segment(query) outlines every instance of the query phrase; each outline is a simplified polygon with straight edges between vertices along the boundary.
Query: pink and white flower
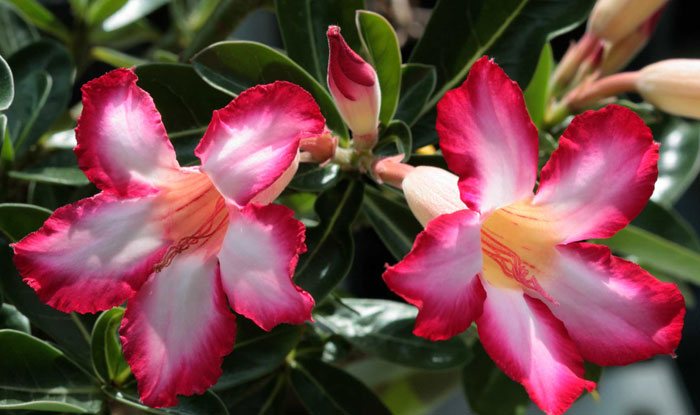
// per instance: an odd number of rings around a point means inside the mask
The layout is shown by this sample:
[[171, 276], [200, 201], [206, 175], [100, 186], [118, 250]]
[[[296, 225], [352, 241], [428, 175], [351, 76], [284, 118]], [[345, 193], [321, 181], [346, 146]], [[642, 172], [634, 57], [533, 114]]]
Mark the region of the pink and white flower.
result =
[[24, 278], [44, 302], [64, 312], [94, 313], [129, 301], [120, 330], [124, 354], [138, 382], [141, 400], [152, 407], [176, 405], [176, 396], [202, 393], [220, 377], [222, 358], [233, 350], [236, 327], [232, 310], [252, 320], [266, 331], [281, 323], [301, 323], [310, 319], [314, 299], [291, 281], [299, 254], [305, 250], [303, 225], [293, 218], [292, 210], [272, 203], [296, 173], [300, 138], [321, 134], [326, 123], [311, 95], [296, 85], [281, 81], [246, 90], [224, 108], [214, 112], [211, 123], [195, 151], [202, 166], [181, 168], [151, 96], [137, 86], [133, 70], [117, 69], [88, 83], [82, 88], [84, 109], [76, 130], [79, 166], [102, 193], [56, 210], [41, 228], [14, 245], [15, 264]]
[[583, 378], [583, 360], [600, 365], [624, 365], [659, 354], [672, 354], [679, 343], [685, 310], [683, 297], [674, 284], [661, 282], [635, 264], [614, 256], [607, 247], [581, 241], [612, 236], [639, 214], [652, 193], [657, 174], [658, 146], [643, 121], [629, 110], [615, 105], [576, 116], [561, 138], [559, 146], [541, 172], [538, 190], [533, 194], [537, 178], [538, 134], [528, 115], [521, 90], [496, 64], [484, 57], [474, 64], [464, 85], [447, 93], [438, 105], [437, 127], [441, 148], [452, 173], [432, 167], [417, 167], [407, 174], [402, 184], [409, 206], [426, 228], [417, 238], [411, 252], [398, 264], [388, 268], [383, 277], [391, 289], [419, 309], [414, 334], [435, 340], [446, 339], [467, 329], [475, 321], [484, 349], [508, 376], [524, 385], [532, 400], [548, 414], [562, 414], [585, 389], [592, 390], [596, 384]]

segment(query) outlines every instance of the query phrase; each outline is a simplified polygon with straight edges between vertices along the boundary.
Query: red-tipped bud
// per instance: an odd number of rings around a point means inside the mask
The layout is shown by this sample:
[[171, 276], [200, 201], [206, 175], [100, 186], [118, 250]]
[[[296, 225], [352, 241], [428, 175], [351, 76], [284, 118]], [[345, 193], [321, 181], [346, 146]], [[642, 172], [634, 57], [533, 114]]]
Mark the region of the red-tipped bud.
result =
[[617, 42], [612, 44], [607, 51], [601, 67], [601, 71], [603, 75], [608, 75], [616, 72], [624, 68], [639, 52], [647, 43], [656, 28], [662, 12], [663, 7], [655, 13], [631, 33]]
[[588, 30], [598, 37], [612, 43], [618, 42], [632, 33], [664, 6], [668, 0], [598, 0], [593, 8], [589, 22]]
[[637, 90], [644, 99], [662, 110], [672, 114], [700, 119], [700, 60], [686, 59], [673, 59], [655, 63], [644, 68], [640, 71], [636, 81]]
[[381, 97], [377, 75], [373, 67], [362, 59], [359, 55], [348, 46], [341, 34], [339, 26], [329, 26], [327, 33], [329, 49], [328, 75], [327, 79], [329, 88], [337, 106], [344, 120], [351, 130], [356, 146], [363, 149], [372, 148], [376, 142]]

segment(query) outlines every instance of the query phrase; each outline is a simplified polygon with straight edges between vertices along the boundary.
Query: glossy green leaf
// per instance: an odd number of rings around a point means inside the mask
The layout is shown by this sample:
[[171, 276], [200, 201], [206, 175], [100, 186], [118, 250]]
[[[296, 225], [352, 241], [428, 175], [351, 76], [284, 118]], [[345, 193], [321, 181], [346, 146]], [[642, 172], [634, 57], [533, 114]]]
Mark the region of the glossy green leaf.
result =
[[52, 34], [68, 44], [71, 37], [69, 32], [65, 25], [52, 13], [47, 9], [37, 0], [0, 0], [0, 2], [11, 5], [26, 19], [40, 29]]
[[[529, 0], [440, 0], [436, 5], [423, 35], [414, 49], [409, 61], [413, 63], [421, 63], [433, 65], [437, 71], [437, 91], [426, 108], [432, 107], [446, 91], [456, 86], [463, 80], [472, 64], [485, 53], [515, 20], [527, 4]], [[539, 53], [541, 47], [537, 47], [535, 53]]]
[[119, 306], [110, 310], [104, 311], [96, 321], [91, 334], [91, 344], [92, 360], [95, 371], [105, 383], [113, 383], [120, 384], [124, 382], [130, 373], [130, 369], [122, 354], [121, 345], [118, 334], [118, 330], [125, 310]]
[[10, 105], [14, 97], [14, 85], [13, 80], [12, 73], [9, 66], [5, 60], [0, 55], [0, 111], [7, 109]]
[[361, 182], [354, 180], [346, 180], [321, 194], [315, 204], [315, 209], [320, 219], [319, 226], [307, 228], [306, 244], [308, 249], [306, 253], [300, 257], [295, 276], [294, 281], [313, 296], [317, 304], [343, 279], [350, 269], [354, 254], [354, 243], [350, 228], [358, 213], [363, 197], [363, 186]]
[[337, 25], [341, 27], [343, 36], [353, 50], [359, 52], [361, 47], [360, 37], [355, 28], [355, 10], [365, 9], [364, 0], [275, 0], [275, 7], [281, 33], [288, 56], [302, 67], [318, 81], [325, 85], [328, 61], [328, 45], [326, 34], [329, 25]]
[[281, 325], [267, 333], [248, 320], [238, 319], [236, 344], [232, 353], [225, 357], [222, 365], [223, 373], [217, 383], [213, 386], [213, 390], [220, 393], [270, 373], [281, 366], [284, 362], [287, 355], [299, 341], [303, 327], [298, 325]]
[[4, 329], [0, 331], [0, 348], [2, 355], [0, 362], [0, 410], [28, 410], [73, 413], [95, 413], [100, 410], [102, 403], [101, 393], [92, 379], [71, 361], [58, 349], [49, 344], [22, 332]]
[[21, 313], [11, 304], [2, 304], [0, 307], [0, 329], [10, 329], [27, 333], [31, 333], [29, 319]]
[[493, 362], [481, 345], [477, 343], [473, 348], [474, 356], [470, 363], [465, 366], [463, 372], [463, 387], [470, 407], [477, 415], [519, 415], [524, 414], [526, 408], [530, 401], [527, 393], [521, 385], [507, 377]]
[[411, 157], [412, 151], [412, 135], [411, 130], [407, 124], [400, 120], [394, 120], [381, 132], [381, 136], [375, 148], [375, 153], [379, 155], [393, 155], [402, 154], [404, 155], [403, 160], [405, 163]]
[[369, 299], [345, 298], [342, 306], [337, 306], [331, 314], [318, 313], [313, 317], [323, 327], [329, 328], [335, 333], [342, 336], [365, 353], [376, 355], [391, 362], [422, 369], [439, 370], [460, 366], [466, 363], [471, 356], [469, 348], [461, 339], [455, 338], [445, 341], [432, 341], [413, 335], [412, 331], [414, 326], [417, 309], [407, 304], [392, 301]]
[[539, 60], [533, 76], [524, 92], [524, 96], [528, 111], [533, 122], [538, 128], [541, 126], [544, 115], [549, 99], [549, 84], [550, 76], [554, 66], [554, 61], [553, 54], [550, 44], [546, 43], [540, 54]]
[[432, 109], [420, 117], [411, 127], [413, 142], [413, 146], [414, 150], [424, 146], [437, 144], [439, 140], [435, 126], [436, 126], [436, 122], [437, 112], [435, 106]]
[[[0, 114], [0, 165], [5, 161], [13, 161], [14, 156], [11, 145], [11, 141], [7, 132], [7, 118], [5, 114]], [[13, 154], [8, 154], [7, 156], [4, 154], [6, 150], [11, 152]], [[8, 143], [8, 147], [4, 147], [7, 145], [5, 143], [6, 139]]]
[[[47, 130], [55, 120], [63, 114], [72, 95], [73, 81], [75, 70], [70, 54], [64, 46], [54, 41], [42, 40], [31, 44], [18, 51], [9, 58], [8, 62], [13, 72], [15, 83], [15, 99], [6, 113], [8, 115], [10, 134], [15, 143], [22, 141], [22, 149], [35, 143], [39, 136]], [[37, 101], [33, 96], [37, 95], [36, 91], [44, 91], [36, 88], [38, 75], [46, 72], [50, 81], [50, 91], [43, 106], [32, 104]], [[41, 108], [38, 113], [34, 115], [34, 108]], [[29, 96], [24, 95], [29, 92]]]
[[224, 391], [220, 391], [219, 395], [226, 405], [231, 414], [261, 415], [268, 415], [285, 414], [285, 409], [287, 384], [286, 377], [283, 373], [275, 377], [262, 379], [244, 384], [232, 389]]
[[506, 71], [510, 77], [522, 86], [528, 85], [537, 65], [541, 49], [550, 38], [567, 31], [578, 25], [587, 18], [595, 0], [528, 0], [520, 13], [507, 28], [500, 38], [485, 52], [490, 56]]
[[306, 359], [298, 359], [292, 366], [290, 373], [290, 383], [301, 402], [312, 415], [339, 414], [353, 415], [358, 414], [369, 414], [378, 415], [391, 413], [384, 404], [361, 382], [342, 370], [318, 360]]
[[124, 6], [114, 13], [112, 14], [103, 22], [102, 27], [105, 31], [111, 31], [122, 28], [147, 15], [169, 2], [171, 0], [128, 0]]
[[16, 12], [14, 8], [0, 1], [0, 56], [8, 57], [18, 50], [31, 43], [39, 39], [39, 35], [35, 27], [29, 24]]
[[5, 299], [12, 303], [19, 311], [29, 319], [32, 324], [46, 334], [73, 360], [87, 370], [92, 370], [88, 332], [91, 316], [87, 315], [82, 317], [75, 314], [67, 314], [60, 312], [41, 302], [33, 290], [25, 284], [15, 270], [12, 260], [12, 250], [6, 244], [0, 247], [0, 269], [4, 270], [0, 275], [0, 285]]
[[231, 94], [237, 94], [248, 88], [260, 84], [270, 83], [279, 80], [285, 80], [299, 85], [313, 95], [320, 107], [329, 127], [337, 134], [344, 138], [348, 138], [348, 132], [328, 92], [313, 78], [303, 69], [282, 53], [260, 43], [240, 41], [219, 42], [203, 50], [193, 58], [194, 68], [202, 78], [216, 88]]
[[42, 70], [38, 72], [34, 72], [21, 80], [17, 85], [17, 97], [7, 111], [8, 119], [8, 133], [11, 139], [14, 153], [22, 154], [32, 145], [33, 145], [41, 132], [46, 127], [41, 124], [41, 114], [46, 106], [51, 92], [53, 81], [50, 75]]
[[145, 64], [148, 61], [119, 51], [118, 50], [105, 47], [94, 47], [90, 49], [90, 56], [96, 60], [107, 64], [117, 68], [130, 68], [134, 66]]
[[207, 414], [228, 415], [229, 413], [223, 402], [216, 393], [207, 390], [204, 394], [191, 396], [178, 396], [178, 405], [173, 407], [161, 408], [154, 408], [143, 405], [138, 398], [138, 394], [134, 384], [132, 389], [118, 389], [111, 386], [103, 386], [102, 391], [113, 400], [127, 406], [137, 409], [142, 413], [162, 415], [198, 415]]
[[633, 225], [655, 234], [661, 237], [695, 251], [700, 252], [700, 241], [697, 234], [690, 223], [689, 223], [677, 212], [673, 209], [650, 201], [641, 213], [636, 217], [632, 223]]
[[427, 103], [435, 88], [437, 80], [437, 75], [434, 65], [412, 64], [402, 64], [401, 86], [398, 105], [395, 117], [411, 126], [416, 121], [422, 109]]
[[317, 192], [329, 189], [337, 184], [343, 177], [342, 172], [339, 165], [331, 163], [324, 166], [320, 166], [313, 164], [301, 164], [294, 178], [290, 184], [291, 188], [302, 191]]
[[92, 0], [89, 4], [84, 17], [86, 22], [90, 26], [95, 26], [101, 23], [120, 9], [126, 4], [128, 0]]
[[410, 250], [418, 233], [422, 231], [422, 227], [412, 214], [405, 201], [389, 197], [376, 188], [370, 186], [366, 186], [363, 206], [363, 210], [372, 226], [388, 249], [397, 260], [401, 260]]
[[38, 206], [25, 204], [13, 203], [4, 203], [0, 205], [0, 229], [11, 241], [15, 242], [19, 240], [29, 233], [39, 228], [50, 215], [52, 211]]
[[401, 54], [398, 39], [392, 26], [386, 19], [377, 13], [366, 11], [358, 11], [356, 15], [356, 23], [362, 42], [369, 54], [370, 63], [376, 69], [381, 92], [381, 105], [379, 119], [383, 125], [389, 125], [396, 111], [401, 84]]
[[88, 179], [80, 169], [76, 167], [45, 167], [20, 171], [10, 171], [8, 174], [11, 178], [24, 181], [29, 181], [70, 186], [84, 186], [90, 183]]
[[700, 122], [671, 117], [667, 122], [653, 127], [654, 136], [655, 140], [661, 143], [659, 158], [659, 176], [651, 199], [666, 206], [672, 206], [685, 192], [693, 182], [700, 172]]

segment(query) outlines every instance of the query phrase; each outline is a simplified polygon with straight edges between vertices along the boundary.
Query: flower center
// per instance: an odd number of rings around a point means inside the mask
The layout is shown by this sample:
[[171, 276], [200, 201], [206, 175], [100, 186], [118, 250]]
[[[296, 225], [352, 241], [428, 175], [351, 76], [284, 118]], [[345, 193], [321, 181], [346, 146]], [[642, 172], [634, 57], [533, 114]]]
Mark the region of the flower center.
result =
[[178, 173], [167, 185], [161, 193], [162, 214], [168, 236], [173, 242], [160, 262], [154, 267], [154, 271], [158, 272], [168, 266], [178, 254], [191, 249], [206, 249], [209, 254], [214, 254], [218, 251], [226, 231], [228, 223], [228, 212], [224, 200], [206, 175], [195, 170]]
[[484, 265], [484, 276], [492, 285], [523, 289], [536, 292], [546, 298], [552, 300], [541, 287], [538, 279], [547, 278], [549, 268], [556, 243], [556, 237], [549, 223], [538, 218], [538, 210], [525, 201], [514, 204], [498, 210], [491, 214], [482, 225], [481, 232], [481, 243]]

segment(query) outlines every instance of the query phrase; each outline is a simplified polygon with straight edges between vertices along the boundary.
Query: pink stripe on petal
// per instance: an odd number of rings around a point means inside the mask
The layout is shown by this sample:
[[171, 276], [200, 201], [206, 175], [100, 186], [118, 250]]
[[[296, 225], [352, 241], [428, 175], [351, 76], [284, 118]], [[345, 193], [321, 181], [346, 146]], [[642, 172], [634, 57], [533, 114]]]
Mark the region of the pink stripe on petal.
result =
[[541, 283], [546, 291], [557, 300], [558, 304], [549, 306], [555, 316], [563, 322], [585, 359], [599, 365], [625, 365], [660, 354], [672, 354], [680, 341], [685, 311], [684, 299], [675, 284], [661, 282], [635, 264], [613, 256], [607, 247], [585, 243], [577, 243], [558, 247], [559, 254], [553, 275], [542, 279]]
[[305, 252], [304, 235], [305, 229], [302, 223], [293, 218], [293, 210], [281, 205], [273, 205], [261, 206], [252, 204], [239, 212], [232, 207], [231, 221], [219, 255], [223, 286], [233, 310], [252, 320], [264, 330], [270, 330], [275, 326], [282, 323], [299, 324], [310, 320], [314, 301], [311, 295], [293, 283], [292, 278], [300, 254]]
[[433, 340], [445, 340], [467, 329], [474, 320], [481, 315], [485, 293], [477, 275], [482, 268], [479, 215], [469, 210], [461, 210], [456, 212], [439, 216], [428, 223], [426, 229], [419, 234], [411, 251], [402, 261], [386, 270], [383, 277], [389, 288], [419, 309], [414, 334]]
[[223, 109], [215, 111], [211, 122], [195, 153], [202, 162], [202, 169], [210, 178], [219, 191], [229, 200], [242, 207], [259, 193], [274, 183], [292, 164], [298, 154], [300, 138], [321, 134], [325, 125], [325, 120], [311, 95], [300, 87], [288, 82], [278, 81], [271, 84], [256, 86], [243, 92]]
[[83, 110], [76, 129], [77, 146], [75, 150], [80, 167], [91, 181], [100, 189], [121, 195], [134, 196], [158, 185], [173, 171], [179, 168], [173, 147], [168, 138], [160, 116], [150, 95], [136, 85], [137, 77], [131, 69], [117, 69], [87, 83], [82, 87], [83, 101]]
[[473, 65], [466, 80], [461, 86], [446, 93], [437, 106], [438, 111], [436, 128], [440, 139], [440, 146], [450, 169], [460, 177], [459, 185], [462, 199], [471, 210], [485, 213], [510, 204], [531, 195], [536, 180], [538, 155], [538, 133], [528, 114], [521, 89], [505, 73], [502, 69], [487, 57], [483, 57]]
[[558, 147], [542, 170], [539, 189], [532, 204], [545, 208], [548, 221], [555, 222], [564, 243], [593, 238], [608, 238], [624, 227], [639, 214], [651, 196], [657, 176], [658, 144], [654, 143], [651, 132], [640, 117], [630, 110], [616, 105], [610, 105], [598, 111], [588, 111], [576, 117], [562, 135]]
[[120, 333], [124, 354], [137, 380], [139, 393], [142, 401], [151, 407], [164, 407], [177, 405], [176, 395], [202, 394], [218, 380], [222, 372], [221, 365], [223, 357], [232, 351], [235, 337], [235, 318], [228, 307], [221, 285], [216, 257], [204, 259], [199, 251], [178, 255], [171, 264], [148, 281], [134, 298], [129, 301], [120, 329]]
[[100, 194], [57, 209], [39, 230], [29, 235], [13, 246], [15, 254], [14, 261], [25, 282], [35, 290], [42, 301], [64, 312], [94, 312], [107, 309], [120, 304], [133, 295], [152, 272], [154, 265], [160, 261], [168, 246], [163, 225], [154, 218], [154, 197], [121, 200], [107, 193]]
[[557, 320], [543, 303], [524, 294], [521, 290], [497, 287], [484, 281], [486, 296], [483, 313], [476, 321], [480, 339], [485, 349], [500, 369], [510, 377], [524, 386], [532, 400], [547, 414], [556, 415], [563, 414], [581, 394], [584, 389], [591, 390], [595, 389], [595, 383], [584, 379], [583, 359], [561, 322]]

